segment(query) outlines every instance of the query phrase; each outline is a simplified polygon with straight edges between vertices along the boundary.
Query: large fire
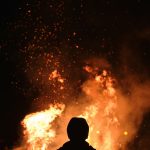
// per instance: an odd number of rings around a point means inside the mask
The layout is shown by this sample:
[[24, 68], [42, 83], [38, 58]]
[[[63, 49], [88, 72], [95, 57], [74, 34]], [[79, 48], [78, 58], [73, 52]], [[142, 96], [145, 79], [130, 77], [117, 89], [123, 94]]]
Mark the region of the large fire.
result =
[[[106, 70], [103, 70], [101, 74], [94, 74], [94, 78], [90, 80], [85, 83], [84, 84], [83, 89], [87, 96], [93, 100], [96, 101], [89, 106], [88, 105], [83, 115], [82, 116], [87, 119], [91, 128], [90, 134], [89, 137], [89, 141], [95, 148], [105, 150], [112, 150], [119, 149], [118, 144], [118, 135], [115, 133], [117, 128], [119, 125], [119, 121], [116, 114], [117, 100], [116, 91], [113, 84], [114, 80], [108, 73]], [[91, 70], [93, 70], [88, 67], [87, 71]]]
[[[85, 66], [84, 71], [88, 74], [89, 78], [82, 85], [82, 96], [78, 98], [75, 104], [58, 103], [52, 104], [45, 110], [33, 113], [26, 116], [22, 122], [24, 129], [24, 143], [21, 149], [26, 150], [54, 150], [60, 147], [66, 140], [66, 126], [71, 117], [77, 116], [85, 118], [89, 124], [90, 128], [89, 136], [87, 140], [92, 146], [98, 150], [125, 150], [127, 142], [135, 135], [136, 130], [133, 130], [133, 125], [127, 123], [126, 119], [130, 112], [130, 110], [127, 110], [129, 106], [127, 102], [123, 98], [120, 94], [119, 90], [115, 87], [116, 80], [107, 69], [100, 70], [99, 68], [94, 68], [90, 66]], [[57, 70], [54, 70], [48, 77], [49, 80], [56, 80], [62, 84], [65, 81]]]
[[54, 105], [50, 105], [49, 108], [43, 111], [30, 114], [26, 116], [22, 122], [23, 127], [25, 128], [24, 133], [27, 145], [26, 149], [33, 150], [46, 150], [49, 144], [52, 143], [56, 135], [56, 131], [54, 130], [53, 129], [52, 124], [55, 119], [59, 116], [60, 116], [64, 109], [65, 105], [63, 104], [56, 104]]

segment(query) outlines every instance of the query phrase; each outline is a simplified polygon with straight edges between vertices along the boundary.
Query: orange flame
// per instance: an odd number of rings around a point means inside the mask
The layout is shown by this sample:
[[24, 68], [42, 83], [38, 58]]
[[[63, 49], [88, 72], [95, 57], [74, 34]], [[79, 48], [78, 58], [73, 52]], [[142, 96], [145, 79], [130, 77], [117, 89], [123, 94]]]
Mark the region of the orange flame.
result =
[[56, 70], [54, 70], [49, 76], [49, 80], [57, 79], [58, 82], [63, 83], [64, 83], [64, 79], [61, 77], [60, 73]]
[[[86, 119], [90, 127], [89, 136], [87, 140], [92, 146], [99, 150], [117, 150], [121, 149], [124, 150], [124, 146], [127, 140], [126, 138], [130, 136], [128, 131], [125, 130], [125, 128], [121, 127], [121, 123], [117, 113], [119, 100], [116, 89], [115, 90], [114, 83], [115, 80], [107, 70], [102, 70], [100, 74], [97, 70], [97, 73], [92, 67], [84, 67], [85, 71], [93, 75], [82, 85], [82, 89], [86, 96], [83, 99], [83, 100], [78, 101], [77, 105], [73, 105], [70, 109], [65, 109], [67, 116], [63, 115], [65, 117], [69, 119], [75, 115], [82, 117]], [[57, 149], [61, 144], [65, 142], [65, 138], [66, 133], [65, 132], [66, 130], [64, 124], [67, 120], [63, 118], [64, 122], [57, 122], [57, 124], [61, 129], [61, 135], [58, 135], [57, 128], [53, 127], [56, 118], [62, 114], [65, 108], [65, 104], [56, 104], [54, 105], [50, 105], [49, 109], [39, 112], [30, 114], [26, 116], [22, 122], [23, 127], [25, 128], [24, 133], [25, 138], [27, 145], [27, 150], [48, 150], [49, 148], [53, 149]], [[55, 70], [49, 75], [49, 80], [53, 80], [57, 79], [58, 82], [63, 83], [63, 79], [57, 70]], [[56, 139], [57, 141], [57, 145], [54, 144]], [[80, 101], [82, 102], [80, 106]], [[68, 108], [71, 106], [66, 106]], [[50, 146], [54, 145], [56, 146]]]
[[[109, 76], [106, 70], [103, 70], [101, 74], [97, 75], [96, 73], [94, 79], [91, 79], [91, 80], [84, 83], [83, 89], [85, 93], [95, 101], [94, 104], [92, 101], [92, 104], [86, 108], [85, 112], [81, 116], [85, 118], [89, 123], [90, 127], [90, 131], [88, 140], [95, 148], [105, 150], [115, 150], [116, 148], [116, 143], [119, 142], [115, 140], [113, 133], [114, 131], [111, 129], [119, 127], [119, 123], [117, 116], [116, 118], [115, 110], [117, 106], [117, 100], [116, 91], [114, 87], [113, 86], [113, 78]], [[89, 72], [89, 70], [86, 71]]]
[[51, 142], [53, 142], [55, 135], [56, 137], [56, 132], [57, 131], [53, 130], [52, 124], [55, 119], [59, 116], [60, 116], [63, 111], [65, 107], [65, 105], [63, 104], [56, 104], [54, 105], [50, 105], [49, 108], [43, 111], [30, 114], [26, 116], [22, 122], [23, 127], [25, 128], [24, 133], [25, 138], [28, 145], [27, 148], [29, 150], [46, 150], [46, 149]]

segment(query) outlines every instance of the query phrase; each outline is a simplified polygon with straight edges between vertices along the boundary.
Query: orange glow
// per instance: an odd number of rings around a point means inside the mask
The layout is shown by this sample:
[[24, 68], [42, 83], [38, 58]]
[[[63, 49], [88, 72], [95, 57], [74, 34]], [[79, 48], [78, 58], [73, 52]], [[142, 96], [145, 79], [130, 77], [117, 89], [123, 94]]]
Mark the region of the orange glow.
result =
[[64, 79], [60, 78], [57, 80], [61, 83], [64, 83]]
[[[86, 119], [88, 123], [90, 128], [89, 132], [89, 136], [87, 140], [92, 146], [98, 150], [118, 150], [120, 149], [125, 150], [125, 146], [126, 144], [134, 133], [130, 132], [133, 130], [128, 131], [124, 131], [125, 127], [129, 129], [128, 124], [125, 126], [124, 116], [118, 112], [125, 112], [125, 114], [128, 107], [124, 104], [120, 103], [120, 100], [118, 96], [118, 92], [115, 88], [114, 84], [115, 80], [107, 70], [99, 70], [85, 65], [84, 70], [89, 73], [89, 77], [82, 85], [82, 95], [84, 92], [84, 97], [80, 98], [77, 98], [76, 104], [70, 105], [71, 97], [68, 101], [68, 104], [60, 104], [50, 105], [48, 109], [27, 115], [22, 122], [24, 129], [24, 137], [26, 145], [25, 150], [49, 150], [47, 149], [53, 150], [57, 149], [67, 140], [66, 135], [66, 127], [68, 122], [71, 117], [77, 116], [82, 117]], [[49, 76], [49, 81], [57, 81], [62, 84], [59, 87], [60, 91], [64, 89], [64, 85], [62, 85], [65, 81], [57, 70], [54, 70]], [[122, 110], [125, 106], [126, 109]], [[120, 110], [120, 105], [122, 107]]]
[[27, 144], [28, 144], [27, 149], [30, 150], [46, 150], [46, 149], [51, 142], [53, 142], [55, 135], [56, 137], [56, 132], [53, 128], [52, 124], [55, 119], [59, 116], [60, 116], [63, 111], [65, 107], [64, 104], [57, 104], [53, 105], [50, 105], [49, 108], [43, 111], [38, 112], [27, 115], [22, 122], [22, 124], [25, 130], [24, 129], [24, 134]]
[[83, 69], [88, 72], [90, 73], [94, 70], [89, 66], [85, 66]]
[[127, 133], [129, 132], [125, 131], [122, 133], [126, 136], [129, 134]]
[[50, 74], [49, 79], [50, 80], [56, 78], [58, 78], [60, 76], [57, 70], [55, 70]]
[[[119, 125], [119, 122], [117, 117], [115, 113], [115, 110], [117, 106], [117, 100], [116, 91], [113, 86], [113, 80], [111, 76], [109, 76], [106, 70], [103, 70], [101, 74], [93, 73], [91, 67], [86, 66], [84, 69], [89, 73], [91, 72], [93, 76], [93, 78], [84, 83], [83, 88], [83, 92], [88, 95], [89, 99], [91, 97], [93, 101], [89, 102], [89, 104], [85, 107], [83, 111], [81, 111], [79, 116], [85, 118], [89, 124], [90, 128], [89, 136], [87, 140], [91, 145], [97, 149], [104, 150], [116, 150], [117, 148], [116, 144], [118, 139], [114, 137], [114, 133]], [[57, 131], [52, 128], [52, 123], [58, 115], [59, 116], [60, 116], [64, 109], [64, 105], [52, 105], [46, 110], [39, 112], [27, 115], [23, 121], [22, 123], [25, 129], [24, 134], [27, 140], [29, 150], [35, 149], [38, 150], [38, 149], [47, 150], [48, 144], [50, 144], [54, 142], [56, 136], [56, 132]], [[49, 80], [53, 80], [57, 79], [61, 84], [65, 81], [61, 78], [61, 76], [57, 70], [55, 70], [49, 75]], [[60, 87], [60, 90], [64, 88]], [[68, 112], [69, 114], [73, 112]], [[59, 126], [62, 126], [63, 122], [62, 124]], [[124, 134], [126, 135], [126, 131]]]
[[111, 76], [109, 76], [106, 70], [102, 70], [102, 74], [95, 74], [95, 78], [91, 80], [84, 84], [84, 92], [90, 97], [94, 100], [96, 100], [96, 101], [86, 108], [82, 116], [83, 117], [87, 120], [90, 126], [90, 129], [88, 141], [96, 148], [102, 150], [113, 150], [117, 149], [117, 145], [118, 141], [116, 141], [114, 137], [114, 133], [119, 125], [119, 121], [115, 113], [115, 110], [117, 106], [117, 100], [116, 91], [114, 87], [113, 88], [112, 80], [113, 80]]
[[56, 70], [54, 70], [49, 76], [49, 80], [54, 80], [55, 78], [58, 82], [63, 83], [64, 83], [64, 79], [62, 78], [60, 73]]

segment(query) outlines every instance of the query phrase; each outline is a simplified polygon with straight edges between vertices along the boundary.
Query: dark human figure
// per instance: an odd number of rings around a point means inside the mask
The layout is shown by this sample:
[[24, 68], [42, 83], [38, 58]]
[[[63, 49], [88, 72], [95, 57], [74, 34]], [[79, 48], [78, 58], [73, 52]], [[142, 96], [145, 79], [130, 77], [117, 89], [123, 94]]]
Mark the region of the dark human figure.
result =
[[96, 150], [93, 147], [88, 144], [88, 142], [84, 141], [88, 138], [89, 128], [89, 127], [85, 119], [83, 118], [81, 118], [73, 117], [70, 121], [67, 127], [67, 131], [68, 137], [70, 140], [71, 141], [66, 142], [63, 146], [58, 149], [59, 150]]

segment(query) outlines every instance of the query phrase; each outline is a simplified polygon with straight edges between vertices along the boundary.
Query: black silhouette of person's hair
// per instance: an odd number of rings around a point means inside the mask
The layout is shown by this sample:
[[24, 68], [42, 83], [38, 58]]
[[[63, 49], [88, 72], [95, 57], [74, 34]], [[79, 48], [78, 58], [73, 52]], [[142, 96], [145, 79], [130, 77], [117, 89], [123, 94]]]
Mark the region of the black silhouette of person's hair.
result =
[[89, 128], [89, 127], [85, 119], [83, 118], [81, 118], [73, 117], [68, 124], [67, 131], [68, 136], [71, 141], [82, 141], [87, 139], [88, 138]]
[[88, 138], [89, 128], [89, 127], [85, 119], [84, 118], [74, 117], [69, 121], [67, 128], [67, 131], [68, 137], [70, 140], [63, 144], [64, 145], [57, 150], [97, 150], [95, 149], [91, 146], [89, 144], [86, 140]]

